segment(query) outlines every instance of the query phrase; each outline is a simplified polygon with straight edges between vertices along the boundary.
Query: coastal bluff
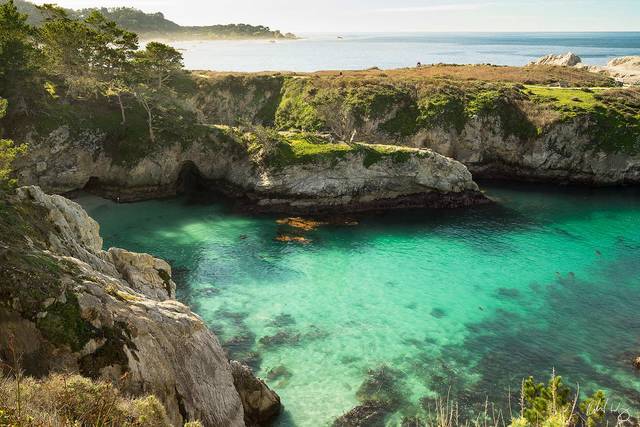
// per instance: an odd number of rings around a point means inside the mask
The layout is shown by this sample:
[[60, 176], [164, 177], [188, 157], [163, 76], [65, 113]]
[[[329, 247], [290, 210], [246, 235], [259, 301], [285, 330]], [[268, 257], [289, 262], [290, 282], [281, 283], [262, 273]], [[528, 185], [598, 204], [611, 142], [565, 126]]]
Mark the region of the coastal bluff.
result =
[[319, 135], [300, 133], [244, 133], [229, 127], [213, 127], [199, 140], [188, 145], [179, 143], [162, 146], [134, 162], [120, 162], [100, 148], [106, 144], [98, 133], [94, 135], [92, 148], [87, 147], [87, 134], [80, 139], [73, 137], [68, 128], [61, 128], [51, 134], [47, 140], [38, 143], [24, 162], [17, 164], [21, 183], [38, 185], [50, 192], [61, 193], [84, 189], [118, 201], [132, 201], [174, 196], [194, 188], [210, 192], [222, 193], [237, 199], [249, 210], [294, 213], [321, 213], [333, 211], [359, 211], [413, 207], [458, 207], [487, 202], [464, 164], [427, 149], [339, 142]]
[[[164, 406], [172, 425], [179, 426], [191, 420], [198, 420], [206, 427], [225, 427], [255, 425], [255, 419], [265, 422], [280, 412], [280, 399], [263, 382], [254, 378], [249, 368], [232, 367], [216, 336], [208, 329], [201, 318], [175, 299], [175, 284], [171, 279], [171, 267], [165, 262], [149, 255], [132, 253], [121, 249], [103, 250], [98, 224], [77, 204], [60, 196], [48, 196], [37, 187], [22, 187], [13, 195], [0, 200], [0, 352], [1, 360], [12, 360], [12, 354], [20, 354], [25, 374], [39, 378], [55, 372], [78, 373], [88, 378], [110, 381], [124, 394], [135, 396], [154, 394]], [[256, 392], [261, 396], [257, 401], [240, 397]]]

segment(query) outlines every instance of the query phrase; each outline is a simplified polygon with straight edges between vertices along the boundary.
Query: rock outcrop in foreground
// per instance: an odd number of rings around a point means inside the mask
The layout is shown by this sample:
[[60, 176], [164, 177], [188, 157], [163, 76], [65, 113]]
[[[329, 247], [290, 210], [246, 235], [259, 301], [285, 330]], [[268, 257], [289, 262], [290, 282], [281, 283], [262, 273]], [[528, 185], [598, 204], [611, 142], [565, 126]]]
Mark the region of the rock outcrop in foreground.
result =
[[[123, 393], [132, 395], [153, 394], [164, 404], [172, 424], [177, 426], [189, 420], [199, 420], [206, 426], [245, 426], [242, 396], [247, 379], [237, 389], [230, 364], [217, 338], [189, 308], [175, 300], [175, 286], [168, 263], [148, 255], [131, 253], [120, 249], [103, 250], [98, 226], [79, 205], [59, 196], [48, 196], [37, 187], [23, 187], [7, 200], [0, 199], [0, 360], [11, 361], [15, 354], [21, 355], [23, 367], [28, 375], [41, 376], [60, 371], [78, 373], [89, 378], [111, 380]], [[280, 399], [263, 383], [255, 379], [250, 390], [260, 389], [261, 397], [246, 413], [262, 421], [279, 413]], [[251, 373], [244, 370], [244, 377], [252, 378]]]
[[63, 193], [87, 187], [105, 196], [122, 201], [129, 201], [172, 196], [185, 187], [196, 186], [206, 190], [220, 191], [245, 201], [250, 209], [294, 213], [310, 213], [330, 211], [355, 211], [409, 207], [459, 207], [486, 201], [465, 165], [427, 149], [333, 142], [315, 135], [301, 134], [273, 134], [264, 141], [254, 134], [242, 134], [230, 128], [213, 128], [205, 139], [186, 146], [179, 144], [158, 147], [154, 152], [134, 162], [118, 162], [99, 149], [87, 149], [86, 142], [69, 136], [69, 132], [62, 129], [47, 140], [34, 145], [27, 161], [20, 166], [20, 182], [38, 185], [51, 192]]

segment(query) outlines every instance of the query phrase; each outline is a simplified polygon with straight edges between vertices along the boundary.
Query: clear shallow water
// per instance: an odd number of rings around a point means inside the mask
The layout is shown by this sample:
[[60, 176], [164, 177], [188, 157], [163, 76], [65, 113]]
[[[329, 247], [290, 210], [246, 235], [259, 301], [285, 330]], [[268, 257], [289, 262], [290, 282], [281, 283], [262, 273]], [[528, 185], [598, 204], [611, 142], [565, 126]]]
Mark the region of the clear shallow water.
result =
[[[263, 378], [274, 368], [283, 367], [291, 374], [268, 381], [282, 397], [287, 411], [280, 426], [322, 426], [357, 404], [356, 393], [370, 370], [386, 365], [394, 383], [402, 393], [403, 413], [412, 413], [420, 399], [449, 392], [469, 408], [484, 403], [486, 398], [501, 403], [526, 375], [548, 378], [552, 368], [586, 392], [600, 387], [608, 390], [613, 402], [640, 410], [640, 376], [632, 369], [630, 361], [640, 344], [640, 190], [593, 190], [489, 187], [488, 192], [500, 201], [494, 206], [460, 210], [395, 212], [358, 218], [359, 225], [328, 225], [306, 233], [276, 223], [275, 217], [251, 217], [233, 213], [220, 204], [190, 204], [184, 199], [118, 205], [90, 196], [79, 200], [101, 224], [105, 245], [149, 252], [172, 262], [181, 300], [190, 304], [214, 329], [234, 357], [248, 357]], [[307, 245], [281, 243], [274, 240], [281, 233], [304, 236], [313, 241]]]
[[581, 56], [586, 63], [593, 65], [604, 65], [613, 57], [640, 54], [640, 32], [621, 33], [428, 33], [382, 34], [303, 34], [301, 40], [272, 42], [266, 41], [217, 41], [173, 42], [176, 47], [181, 49], [188, 69], [239, 71], [308, 71], [346, 69], [364, 69], [376, 66], [385, 69], [415, 66], [418, 61], [424, 64], [439, 63], [473, 64], [477, 63], [522, 66], [534, 59], [550, 53], [564, 53], [571, 51]]

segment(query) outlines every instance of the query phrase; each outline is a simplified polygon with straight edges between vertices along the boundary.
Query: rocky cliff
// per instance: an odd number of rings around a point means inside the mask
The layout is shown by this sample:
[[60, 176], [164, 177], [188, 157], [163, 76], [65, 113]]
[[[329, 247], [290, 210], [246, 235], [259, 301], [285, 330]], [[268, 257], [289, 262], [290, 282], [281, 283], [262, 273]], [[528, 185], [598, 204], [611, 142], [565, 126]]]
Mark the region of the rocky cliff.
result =
[[[121, 249], [103, 250], [97, 224], [77, 204], [59, 196], [48, 196], [37, 187], [22, 187], [14, 195], [0, 199], [0, 360], [9, 361], [19, 355], [27, 375], [40, 376], [55, 372], [74, 372], [90, 378], [110, 380], [126, 395], [155, 394], [165, 406], [171, 422], [177, 426], [189, 420], [199, 420], [206, 426], [244, 426], [246, 417], [249, 425], [277, 414], [280, 407], [279, 398], [258, 380], [247, 385], [251, 373], [246, 371], [235, 379], [230, 364], [216, 337], [188, 307], [174, 300], [175, 288], [168, 263], [148, 255], [131, 253]], [[247, 387], [261, 392], [258, 407], [247, 405], [244, 412], [241, 396], [247, 393]]]
[[[461, 161], [476, 178], [503, 178], [512, 180], [603, 185], [637, 184], [640, 180], [640, 88], [617, 88], [614, 79], [576, 68], [541, 65], [532, 67], [436, 66], [404, 70], [286, 75], [214, 74], [191, 75], [178, 93], [181, 109], [176, 117], [164, 116], [156, 120], [156, 141], [150, 141], [141, 112], [130, 106], [128, 124], [121, 125], [119, 110], [107, 100], [76, 100], [63, 105], [49, 105], [39, 117], [19, 118], [18, 114], [4, 121], [5, 134], [18, 142], [29, 143], [29, 154], [18, 163], [18, 176], [22, 185], [39, 185], [48, 192], [62, 193], [86, 187], [121, 201], [170, 196], [194, 182], [250, 201], [262, 210], [310, 211], [332, 209], [365, 209], [410, 206], [457, 206], [477, 202], [477, 190]], [[281, 132], [275, 152], [265, 156], [263, 126]]]
[[[225, 86], [225, 106], [235, 92], [234, 109], [244, 111], [243, 119], [259, 123], [271, 123], [280, 130], [295, 129], [329, 132], [345, 140], [354, 135], [362, 141], [430, 149], [464, 163], [476, 178], [498, 178], [559, 183], [583, 183], [601, 185], [640, 183], [640, 90], [632, 88], [602, 88], [616, 83], [607, 77], [591, 80], [591, 73], [571, 67], [541, 66], [519, 68], [495, 67], [492, 71], [481, 67], [448, 67], [446, 76], [435, 75], [439, 66], [413, 72], [380, 72], [286, 76], [273, 76], [268, 86], [268, 76], [243, 76], [241, 80], [231, 76], [208, 75], [198, 90], [213, 90], [209, 96], [198, 95], [197, 102], [205, 120], [225, 124], [231, 119], [218, 112], [224, 108], [213, 93]], [[280, 99], [269, 96], [255, 96], [258, 86], [269, 87], [269, 94], [274, 93], [273, 85], [281, 84]], [[553, 85], [539, 83], [541, 74], [554, 78]], [[264, 111], [276, 111], [272, 116], [265, 116]], [[568, 57], [562, 61], [575, 62], [576, 58]], [[436, 77], [421, 77], [429, 72]], [[467, 80], [458, 79], [458, 73]]]
[[175, 195], [183, 187], [197, 184], [207, 190], [221, 191], [244, 200], [251, 208], [264, 211], [311, 212], [335, 210], [360, 210], [416, 206], [445, 207], [462, 206], [485, 201], [467, 168], [460, 163], [429, 150], [354, 143], [350, 144], [333, 141], [317, 135], [299, 133], [279, 134], [275, 132], [243, 133], [231, 128], [213, 127], [205, 138], [187, 145], [178, 143], [160, 146], [149, 155], [126, 162], [117, 162], [101, 149], [101, 141], [89, 148], [84, 140], [71, 138], [68, 129], [62, 128], [54, 132], [45, 140], [34, 144], [29, 156], [18, 166], [20, 181], [25, 184], [36, 184], [51, 192], [62, 193], [87, 187], [109, 197], [122, 201]]

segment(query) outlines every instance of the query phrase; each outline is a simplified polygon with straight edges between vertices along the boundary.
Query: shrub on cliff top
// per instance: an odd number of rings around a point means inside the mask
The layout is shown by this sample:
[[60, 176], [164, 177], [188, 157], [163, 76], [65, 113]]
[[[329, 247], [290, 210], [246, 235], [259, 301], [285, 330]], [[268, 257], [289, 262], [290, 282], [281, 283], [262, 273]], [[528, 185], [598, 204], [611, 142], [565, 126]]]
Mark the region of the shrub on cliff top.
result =
[[123, 397], [112, 384], [99, 381], [93, 381], [76, 375], [68, 376], [56, 374], [40, 380], [22, 377], [14, 378], [0, 378], [0, 425], [21, 427], [34, 426], [114, 426], [137, 427], [171, 427], [164, 407], [154, 395], [133, 399]]

